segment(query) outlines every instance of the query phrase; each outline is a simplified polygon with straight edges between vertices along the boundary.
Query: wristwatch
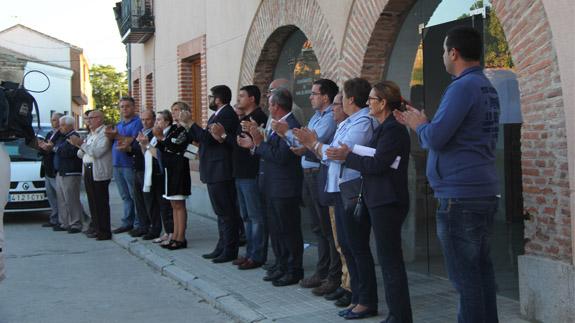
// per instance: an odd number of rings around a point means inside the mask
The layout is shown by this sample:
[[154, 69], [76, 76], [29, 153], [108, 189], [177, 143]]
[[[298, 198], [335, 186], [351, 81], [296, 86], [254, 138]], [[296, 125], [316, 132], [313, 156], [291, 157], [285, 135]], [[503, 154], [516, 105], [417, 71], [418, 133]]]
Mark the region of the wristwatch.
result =
[[227, 137], [227, 133], [224, 132], [221, 136], [221, 138], [225, 140]]

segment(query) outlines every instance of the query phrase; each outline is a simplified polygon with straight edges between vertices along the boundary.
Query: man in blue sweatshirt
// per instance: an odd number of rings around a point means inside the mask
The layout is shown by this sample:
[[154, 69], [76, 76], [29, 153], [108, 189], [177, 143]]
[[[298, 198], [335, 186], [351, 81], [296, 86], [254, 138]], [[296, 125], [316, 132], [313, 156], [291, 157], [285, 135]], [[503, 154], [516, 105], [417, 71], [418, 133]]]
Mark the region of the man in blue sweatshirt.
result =
[[429, 150], [426, 173], [439, 204], [437, 211], [437, 234], [441, 244], [449, 277], [460, 295], [458, 322], [498, 322], [494, 271], [489, 252], [489, 237], [499, 201], [499, 190], [495, 164], [495, 149], [498, 135], [499, 103], [497, 92], [484, 75], [480, 60], [482, 49], [481, 35], [471, 27], [456, 27], [448, 32], [444, 42], [443, 60], [447, 72], [453, 76], [453, 81], [445, 91], [438, 109], [433, 119], [429, 121], [423, 112], [410, 107], [404, 112], [396, 112], [396, 118], [416, 132], [423, 148]]

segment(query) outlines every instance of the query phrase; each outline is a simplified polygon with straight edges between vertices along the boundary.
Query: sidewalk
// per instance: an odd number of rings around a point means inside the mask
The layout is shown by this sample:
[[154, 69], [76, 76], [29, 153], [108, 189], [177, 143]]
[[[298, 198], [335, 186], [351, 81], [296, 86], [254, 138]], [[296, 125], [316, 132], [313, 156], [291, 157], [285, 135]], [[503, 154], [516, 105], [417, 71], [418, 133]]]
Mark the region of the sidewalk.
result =
[[[216, 264], [202, 258], [201, 255], [212, 251], [218, 236], [216, 219], [209, 215], [201, 215], [189, 212], [187, 233], [188, 249], [172, 251], [166, 250], [148, 241], [133, 238], [126, 234], [114, 235], [114, 241], [166, 276], [175, 280], [187, 289], [197, 294], [216, 307], [242, 322], [345, 322], [337, 314], [338, 309], [332, 303], [314, 295], [308, 290], [297, 286], [275, 287], [261, 279], [265, 273], [263, 269], [240, 271], [230, 263]], [[415, 322], [456, 322], [457, 295], [447, 280], [412, 272], [408, 272], [412, 305]], [[498, 297], [499, 318], [501, 322], [527, 322], [521, 319], [518, 302], [504, 297]], [[121, 201], [117, 195], [115, 184], [110, 185], [112, 216], [112, 223], [118, 226], [122, 211]], [[379, 267], [375, 269], [378, 275], [379, 311], [380, 315], [374, 318], [362, 320], [362, 322], [379, 322], [385, 318], [387, 311], [384, 304], [384, 296]], [[312, 275], [315, 264], [317, 248], [310, 246], [304, 251], [304, 267], [306, 275]], [[195, 186], [194, 191], [201, 189], [200, 185]], [[192, 202], [188, 200], [188, 210]], [[245, 251], [241, 247], [240, 256]]]

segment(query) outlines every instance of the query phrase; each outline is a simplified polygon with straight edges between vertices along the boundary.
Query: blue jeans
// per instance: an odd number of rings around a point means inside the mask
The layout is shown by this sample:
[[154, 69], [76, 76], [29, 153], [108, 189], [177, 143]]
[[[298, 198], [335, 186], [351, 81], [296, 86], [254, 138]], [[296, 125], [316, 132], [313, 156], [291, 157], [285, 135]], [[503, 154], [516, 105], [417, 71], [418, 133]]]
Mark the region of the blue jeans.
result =
[[259, 263], [265, 263], [267, 256], [267, 233], [265, 232], [264, 217], [264, 211], [261, 196], [258, 187], [257, 179], [249, 179], [237, 178], [235, 182], [238, 198], [239, 209], [245, 226], [245, 234], [247, 242], [245, 257]]
[[113, 174], [117, 187], [119, 193], [122, 199], [123, 203], [124, 213], [121, 220], [122, 222], [122, 227], [139, 227], [139, 219], [136, 217], [134, 201], [134, 178], [135, 174], [133, 169], [129, 167], [113, 167]]
[[440, 198], [437, 213], [437, 235], [442, 247], [449, 278], [460, 296], [458, 314], [458, 323], [481, 322], [493, 323], [498, 321], [496, 298], [496, 286], [493, 266], [490, 256], [489, 238], [498, 206], [499, 198], [494, 197], [468, 198]]

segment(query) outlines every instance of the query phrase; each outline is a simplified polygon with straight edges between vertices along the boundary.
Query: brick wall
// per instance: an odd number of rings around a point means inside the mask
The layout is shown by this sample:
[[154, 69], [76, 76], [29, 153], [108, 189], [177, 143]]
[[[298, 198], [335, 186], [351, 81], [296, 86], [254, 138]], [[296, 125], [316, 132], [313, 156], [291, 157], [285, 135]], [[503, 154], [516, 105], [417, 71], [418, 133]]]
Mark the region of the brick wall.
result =
[[193, 109], [197, 108], [194, 102], [193, 91], [194, 86], [193, 69], [192, 71], [194, 60], [199, 59], [201, 68], [200, 74], [201, 92], [199, 100], [201, 110], [199, 114], [201, 115], [201, 122], [204, 126], [207, 125], [208, 115], [207, 88], [207, 74], [206, 51], [206, 37], [205, 35], [179, 45], [177, 49], [178, 65], [178, 100], [188, 103]]
[[[558, 64], [552, 41], [551, 30], [541, 0], [493, 0], [494, 11], [501, 21], [512, 53], [520, 86], [523, 118], [522, 139], [522, 160], [524, 209], [530, 217], [525, 223], [526, 253], [568, 261], [572, 259], [571, 242], [571, 221], [569, 193], [566, 128]], [[372, 0], [354, 1], [351, 10], [341, 53], [337, 52], [331, 33], [316, 1], [293, 1], [270, 0], [263, 1], [250, 28], [240, 72], [240, 86], [255, 82], [263, 91], [271, 79], [283, 42], [298, 27], [311, 40], [322, 71], [322, 76], [342, 81], [351, 77], [362, 76], [373, 82], [384, 77], [394, 41], [404, 19], [415, 0]]]
[[135, 107], [138, 114], [141, 108], [141, 97], [142, 99], [141, 92], [141, 66], [140, 66], [138, 67], [132, 71], [132, 86], [130, 96], [132, 96], [135, 102]]
[[154, 110], [154, 86], [153, 73], [149, 73], [146, 77], [145, 92], [145, 109], [150, 110]]
[[134, 98], [136, 110], [138, 114], [141, 109], [141, 90], [140, 79], [137, 79], [133, 81], [133, 86], [132, 93], [133, 91], [132, 97]]
[[566, 129], [564, 109], [558, 63], [552, 40], [551, 30], [541, 0], [516, 0], [512, 1], [494, 0], [493, 4], [496, 13], [502, 23], [516, 68], [521, 94], [522, 113], [524, 121], [521, 137], [524, 209], [529, 214], [529, 220], [525, 221], [526, 253], [570, 261], [572, 256], [571, 241], [571, 223], [568, 170]]
[[276, 0], [269, 1], [263, 1], [258, 10], [247, 37], [240, 73], [238, 88], [250, 84], [256, 84], [264, 94], [268, 85], [272, 80], [274, 68], [285, 40], [298, 28], [310, 39], [321, 69], [322, 77], [337, 79], [338, 51], [327, 22], [319, 6], [315, 1], [305, 0], [292, 0], [288, 1]]

